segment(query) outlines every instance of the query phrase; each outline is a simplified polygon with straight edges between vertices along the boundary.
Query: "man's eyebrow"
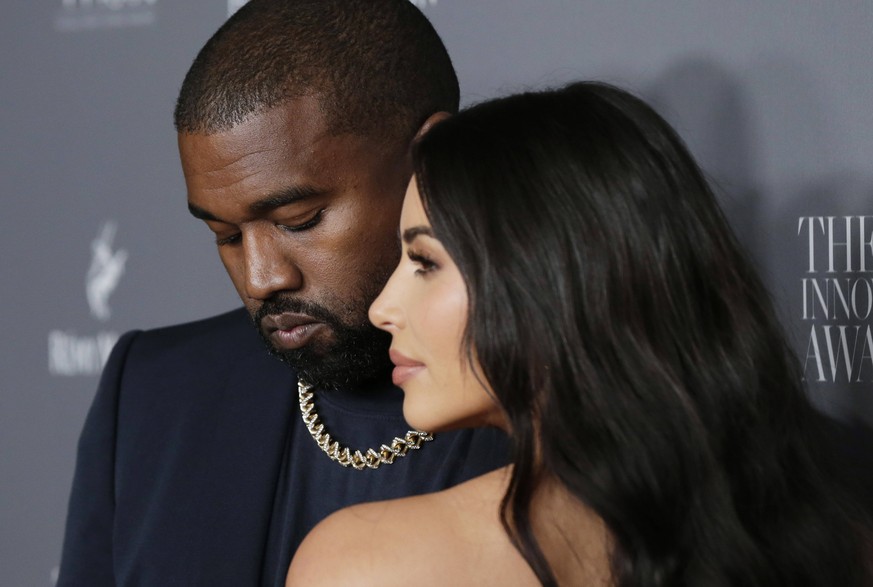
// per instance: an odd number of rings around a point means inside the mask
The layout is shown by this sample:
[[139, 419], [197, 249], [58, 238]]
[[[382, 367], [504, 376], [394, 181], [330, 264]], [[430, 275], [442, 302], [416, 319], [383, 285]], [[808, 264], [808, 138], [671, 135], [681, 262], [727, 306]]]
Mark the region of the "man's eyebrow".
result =
[[310, 185], [305, 185], [301, 186], [292, 186], [284, 188], [265, 197], [251, 204], [250, 209], [255, 213], [261, 213], [268, 212], [287, 205], [324, 194], [325, 190], [320, 189]]
[[188, 207], [189, 212], [196, 218], [201, 220], [221, 222], [221, 220], [216, 217], [211, 213], [200, 207], [194, 204], [189, 202]]
[[434, 236], [432, 229], [428, 226], [424, 225], [411, 227], [403, 231], [402, 236], [403, 241], [407, 244], [410, 244], [418, 235], [424, 235], [433, 238]]
[[[292, 186], [280, 190], [252, 203], [249, 207], [254, 214], [259, 214], [271, 211], [281, 207], [323, 194], [326, 191], [310, 186]], [[213, 214], [197, 205], [189, 202], [188, 207], [189, 212], [197, 219], [208, 221], [225, 222]]]

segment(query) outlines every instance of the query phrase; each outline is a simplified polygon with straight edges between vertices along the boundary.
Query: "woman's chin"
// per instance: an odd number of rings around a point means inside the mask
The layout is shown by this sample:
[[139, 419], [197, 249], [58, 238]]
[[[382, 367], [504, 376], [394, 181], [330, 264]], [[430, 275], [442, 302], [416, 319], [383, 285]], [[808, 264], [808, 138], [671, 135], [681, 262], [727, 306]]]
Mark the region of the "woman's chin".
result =
[[404, 402], [403, 410], [403, 414], [406, 421], [412, 429], [431, 433], [448, 431], [456, 428], [451, 425], [451, 423], [439, 418], [435, 418], [433, 414], [422, 413], [422, 411], [411, 409]]

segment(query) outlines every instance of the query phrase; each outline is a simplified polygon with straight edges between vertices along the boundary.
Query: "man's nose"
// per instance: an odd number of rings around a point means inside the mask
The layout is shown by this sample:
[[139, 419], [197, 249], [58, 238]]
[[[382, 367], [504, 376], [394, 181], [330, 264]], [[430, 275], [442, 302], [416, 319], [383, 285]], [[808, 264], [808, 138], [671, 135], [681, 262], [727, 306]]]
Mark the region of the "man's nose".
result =
[[246, 275], [245, 287], [247, 296], [252, 299], [265, 300], [282, 291], [295, 291], [300, 289], [303, 284], [302, 274], [294, 259], [288, 253], [282, 245], [281, 240], [274, 233], [274, 227], [261, 227], [260, 229], [251, 231], [243, 235], [243, 244], [245, 253]]

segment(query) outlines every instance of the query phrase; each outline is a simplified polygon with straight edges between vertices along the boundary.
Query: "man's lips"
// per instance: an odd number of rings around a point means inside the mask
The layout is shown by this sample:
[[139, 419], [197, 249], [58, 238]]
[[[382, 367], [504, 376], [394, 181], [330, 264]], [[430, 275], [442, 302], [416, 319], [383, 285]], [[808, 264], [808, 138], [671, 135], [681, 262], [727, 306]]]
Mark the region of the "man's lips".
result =
[[425, 368], [424, 364], [418, 361], [409, 358], [393, 348], [389, 350], [390, 358], [395, 367], [392, 373], [392, 382], [397, 386], [402, 387], [403, 383]]
[[284, 313], [282, 314], [266, 316], [261, 323], [261, 327], [276, 348], [291, 350], [297, 349], [307, 344], [312, 336], [326, 325], [305, 314]]

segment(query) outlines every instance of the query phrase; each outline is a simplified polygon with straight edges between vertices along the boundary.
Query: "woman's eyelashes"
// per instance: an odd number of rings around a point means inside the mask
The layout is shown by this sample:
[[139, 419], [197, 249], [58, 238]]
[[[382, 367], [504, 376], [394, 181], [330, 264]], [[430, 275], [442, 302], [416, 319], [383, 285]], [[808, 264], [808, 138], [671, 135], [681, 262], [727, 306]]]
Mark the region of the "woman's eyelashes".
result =
[[425, 275], [439, 269], [438, 265], [432, 258], [422, 251], [410, 249], [407, 252], [407, 256], [412, 263], [416, 266], [415, 273], [417, 275]]

